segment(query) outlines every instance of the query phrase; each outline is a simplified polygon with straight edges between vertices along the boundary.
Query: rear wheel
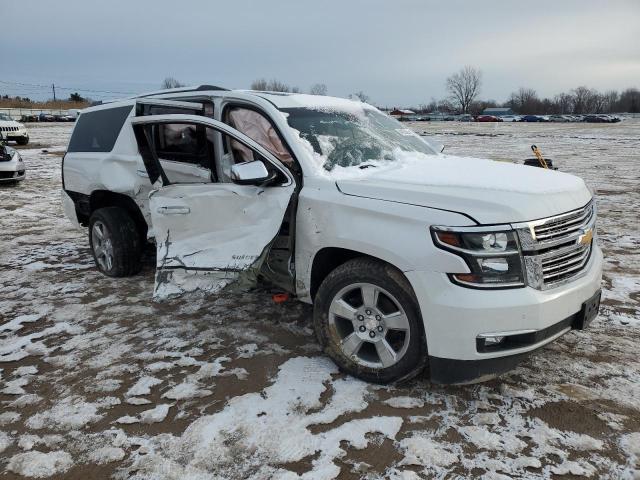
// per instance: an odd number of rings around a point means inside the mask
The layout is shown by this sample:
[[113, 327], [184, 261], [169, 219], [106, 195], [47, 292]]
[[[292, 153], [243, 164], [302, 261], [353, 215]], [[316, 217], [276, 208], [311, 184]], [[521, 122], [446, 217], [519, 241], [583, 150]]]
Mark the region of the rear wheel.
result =
[[100, 271], [106, 275], [114, 277], [122, 277], [134, 275], [140, 271], [141, 265], [142, 242], [134, 221], [125, 210], [117, 207], [106, 207], [94, 211], [90, 218], [89, 231], [89, 240], [96, 265]]
[[422, 321], [416, 299], [409, 284], [401, 272], [389, 265], [367, 258], [358, 258], [345, 263], [329, 274], [320, 287], [315, 299], [314, 318], [316, 333], [326, 352], [340, 368], [352, 375], [367, 381], [386, 383], [407, 379], [419, 373], [426, 363], [427, 354]]

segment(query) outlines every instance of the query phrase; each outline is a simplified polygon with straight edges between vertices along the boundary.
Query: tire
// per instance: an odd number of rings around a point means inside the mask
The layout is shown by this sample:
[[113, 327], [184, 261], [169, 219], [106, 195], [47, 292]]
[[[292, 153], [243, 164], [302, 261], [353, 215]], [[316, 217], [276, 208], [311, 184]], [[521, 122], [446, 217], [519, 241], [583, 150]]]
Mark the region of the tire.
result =
[[[399, 270], [382, 262], [363, 257], [351, 260], [339, 266], [328, 275], [319, 287], [314, 304], [314, 325], [317, 337], [324, 350], [341, 370], [365, 381], [386, 384], [410, 379], [422, 371], [427, 361], [427, 351], [425, 334], [417, 301], [409, 283]], [[365, 302], [365, 296], [378, 300]], [[389, 356], [390, 346], [394, 355]]]
[[121, 277], [132, 276], [138, 273], [141, 268], [142, 242], [134, 221], [127, 211], [118, 207], [107, 207], [95, 210], [90, 217], [89, 226], [89, 241], [96, 266], [104, 274], [111, 277]]
[[27, 145], [29, 141], [29, 137], [19, 137], [16, 141], [17, 144], [22, 146]]

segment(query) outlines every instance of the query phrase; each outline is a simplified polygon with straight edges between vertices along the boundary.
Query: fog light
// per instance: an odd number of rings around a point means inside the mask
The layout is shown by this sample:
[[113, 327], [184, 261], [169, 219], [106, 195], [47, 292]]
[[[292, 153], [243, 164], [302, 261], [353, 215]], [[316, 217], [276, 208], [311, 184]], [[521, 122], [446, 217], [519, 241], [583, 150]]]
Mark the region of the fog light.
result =
[[485, 345], [487, 346], [491, 346], [496, 345], [502, 342], [505, 338], [504, 336], [496, 336], [494, 337], [484, 337]]
[[507, 272], [509, 269], [508, 259], [504, 258], [486, 257], [488, 258], [484, 258], [478, 259], [479, 266], [484, 273], [500, 273]]

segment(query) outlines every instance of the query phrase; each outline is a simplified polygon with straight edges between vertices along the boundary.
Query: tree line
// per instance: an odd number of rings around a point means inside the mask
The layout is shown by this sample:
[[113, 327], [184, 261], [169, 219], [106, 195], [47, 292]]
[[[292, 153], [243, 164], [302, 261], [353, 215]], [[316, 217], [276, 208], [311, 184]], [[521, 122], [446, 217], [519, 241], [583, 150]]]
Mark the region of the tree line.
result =
[[[563, 92], [551, 97], [540, 97], [534, 89], [522, 87], [511, 93], [507, 100], [501, 103], [494, 100], [479, 99], [482, 85], [482, 74], [479, 69], [471, 66], [465, 66], [459, 71], [448, 77], [445, 84], [448, 96], [440, 100], [433, 99], [428, 103], [409, 108], [419, 113], [435, 112], [480, 114], [485, 108], [496, 107], [507, 107], [519, 114], [576, 114], [599, 113], [640, 113], [640, 91], [636, 88], [628, 88], [620, 92], [613, 90], [603, 92], [584, 86], [579, 86], [567, 92]], [[300, 93], [301, 89], [278, 80], [257, 79], [251, 83], [250, 90]], [[319, 95], [327, 95], [327, 88], [325, 84], [314, 84], [307, 93]], [[365, 102], [370, 102], [370, 97], [361, 90], [347, 96]]]
[[466, 113], [477, 114], [490, 107], [508, 107], [518, 114], [576, 114], [599, 113], [640, 113], [640, 91], [636, 88], [628, 88], [620, 92], [616, 90], [610, 90], [603, 92], [584, 86], [577, 87], [567, 92], [562, 92], [552, 97], [540, 97], [535, 89], [523, 87], [511, 93], [507, 100], [501, 103], [491, 100], [485, 100], [479, 99], [482, 82], [482, 75], [479, 69], [470, 66], [466, 66], [446, 79], [446, 86], [448, 97], [440, 100], [432, 99], [430, 103], [419, 105], [415, 110], [421, 113], [437, 111], [445, 113]]

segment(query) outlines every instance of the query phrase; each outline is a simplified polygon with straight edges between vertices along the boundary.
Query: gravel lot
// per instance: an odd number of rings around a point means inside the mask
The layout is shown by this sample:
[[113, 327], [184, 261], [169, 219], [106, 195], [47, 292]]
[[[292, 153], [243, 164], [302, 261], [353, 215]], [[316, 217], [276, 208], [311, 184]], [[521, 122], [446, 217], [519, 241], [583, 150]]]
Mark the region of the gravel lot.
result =
[[597, 192], [599, 214], [598, 235], [606, 258], [602, 313], [587, 332], [572, 332], [533, 355], [516, 370], [488, 383], [461, 387], [440, 387], [420, 378], [399, 388], [372, 386], [342, 375], [318, 349], [311, 327], [311, 308], [293, 301], [276, 306], [267, 291], [210, 298], [196, 297], [160, 303], [152, 302], [153, 266], [148, 261], [141, 275], [126, 279], [110, 279], [95, 271], [85, 232], [73, 231], [60, 208], [60, 162], [72, 126], [68, 124], [37, 124], [30, 128], [32, 143], [21, 151], [28, 167], [27, 180], [17, 186], [0, 185], [0, 467], [4, 478], [43, 477], [72, 479], [123, 478], [149, 479], [382, 478], [400, 479], [473, 477], [500, 478], [640, 478], [640, 149], [640, 120], [611, 125], [567, 124], [485, 124], [417, 123], [409, 126], [445, 144], [447, 153], [518, 161], [531, 156], [529, 146], [534, 142], [563, 171], [581, 175]]

